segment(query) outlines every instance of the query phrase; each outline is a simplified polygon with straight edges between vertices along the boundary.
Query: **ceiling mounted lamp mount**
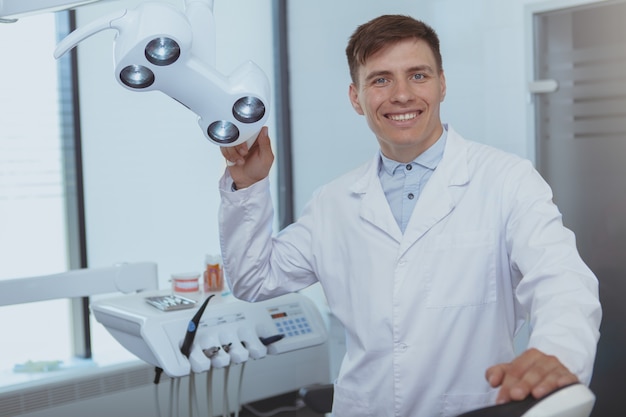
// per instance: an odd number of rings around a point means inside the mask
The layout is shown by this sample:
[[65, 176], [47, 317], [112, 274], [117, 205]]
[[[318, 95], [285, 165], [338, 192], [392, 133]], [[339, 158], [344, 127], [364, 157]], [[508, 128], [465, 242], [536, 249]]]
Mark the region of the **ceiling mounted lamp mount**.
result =
[[199, 116], [198, 122], [206, 138], [218, 146], [234, 146], [246, 142], [252, 144], [268, 117], [270, 88], [266, 74], [252, 61], [245, 62], [227, 77], [215, 69], [215, 30], [212, 0], [186, 0], [184, 13], [167, 3], [153, 2], [142, 3], [136, 9], [124, 9], [105, 16], [74, 31], [58, 44], [54, 54], [57, 59], [83, 40], [98, 32], [109, 29], [117, 30], [117, 35], [114, 41], [114, 69], [118, 82], [124, 87], [133, 91], [160, 91], [184, 105]]

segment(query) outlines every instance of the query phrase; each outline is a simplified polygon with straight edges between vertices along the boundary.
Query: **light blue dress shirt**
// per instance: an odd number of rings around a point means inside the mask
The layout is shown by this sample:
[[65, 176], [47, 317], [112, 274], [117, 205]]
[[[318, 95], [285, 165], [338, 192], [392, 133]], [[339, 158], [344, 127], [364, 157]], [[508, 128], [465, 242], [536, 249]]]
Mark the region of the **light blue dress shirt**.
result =
[[447, 137], [447, 130], [445, 125], [442, 135], [434, 144], [410, 163], [401, 163], [391, 160], [380, 153], [381, 159], [379, 174], [382, 187], [394, 217], [403, 234], [423, 188], [441, 160]]

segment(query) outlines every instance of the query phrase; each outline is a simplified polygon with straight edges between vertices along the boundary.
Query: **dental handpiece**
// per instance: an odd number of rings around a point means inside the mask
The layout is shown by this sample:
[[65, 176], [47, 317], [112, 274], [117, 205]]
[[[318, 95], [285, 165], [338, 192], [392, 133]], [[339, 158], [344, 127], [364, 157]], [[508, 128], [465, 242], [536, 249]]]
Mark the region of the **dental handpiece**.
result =
[[190, 353], [192, 343], [193, 343], [201, 317], [209, 302], [212, 297], [214, 297], [214, 293], [207, 298], [199, 309], [190, 321], [188, 325], [187, 331], [181, 348], [181, 352], [184, 356], [188, 358]]

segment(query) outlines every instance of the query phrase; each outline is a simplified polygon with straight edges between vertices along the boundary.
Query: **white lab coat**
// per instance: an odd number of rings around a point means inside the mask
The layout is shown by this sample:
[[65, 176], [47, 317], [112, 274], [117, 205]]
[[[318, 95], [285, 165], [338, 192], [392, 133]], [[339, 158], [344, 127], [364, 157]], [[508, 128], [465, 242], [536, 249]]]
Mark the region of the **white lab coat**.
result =
[[529, 345], [556, 356], [585, 383], [590, 381], [601, 315], [596, 278], [578, 256], [573, 233], [563, 227], [560, 213], [552, 202], [552, 191], [527, 160], [464, 139], [450, 128], [442, 160], [422, 192], [406, 230], [403, 235], [390, 210], [378, 178], [378, 158], [318, 189], [298, 221], [272, 237], [273, 212], [267, 179], [233, 193], [227, 172], [221, 181], [220, 238], [226, 274], [235, 297], [255, 301], [298, 290], [320, 281], [332, 312], [346, 328], [346, 353], [335, 386], [334, 417], [419, 417], [452, 416], [493, 403], [496, 392], [485, 380], [485, 370], [492, 365], [515, 358], [513, 338], [527, 316], [532, 327]]

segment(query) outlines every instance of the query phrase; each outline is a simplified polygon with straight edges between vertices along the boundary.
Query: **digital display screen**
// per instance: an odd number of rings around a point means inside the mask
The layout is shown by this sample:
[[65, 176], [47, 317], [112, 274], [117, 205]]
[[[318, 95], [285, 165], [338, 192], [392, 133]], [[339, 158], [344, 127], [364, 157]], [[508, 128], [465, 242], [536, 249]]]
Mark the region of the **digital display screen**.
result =
[[281, 313], [277, 313], [271, 314], [272, 319], [276, 319], [286, 317], [287, 315], [287, 313], [285, 312], [279, 312]]

